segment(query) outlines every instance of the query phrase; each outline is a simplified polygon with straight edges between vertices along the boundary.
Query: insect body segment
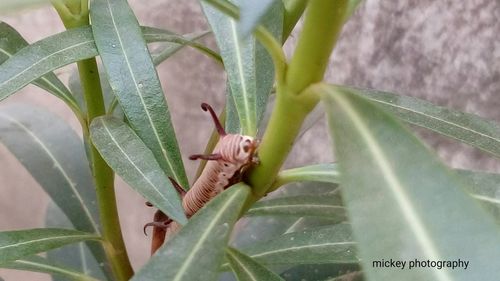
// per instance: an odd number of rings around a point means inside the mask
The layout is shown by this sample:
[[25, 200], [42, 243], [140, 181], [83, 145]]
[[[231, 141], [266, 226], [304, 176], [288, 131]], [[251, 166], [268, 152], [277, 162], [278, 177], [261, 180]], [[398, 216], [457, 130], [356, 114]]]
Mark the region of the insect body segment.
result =
[[[183, 207], [188, 218], [193, 215], [218, 194], [230, 186], [241, 181], [242, 174], [250, 167], [258, 163], [256, 152], [259, 142], [250, 136], [235, 134], [227, 134], [218, 119], [212, 108], [204, 102], [201, 106], [204, 111], [209, 111], [212, 117], [220, 137], [219, 141], [214, 149], [213, 154], [207, 155], [200, 155], [198, 154], [190, 156], [191, 160], [201, 159], [208, 160], [208, 163], [200, 176], [189, 190], [185, 194], [177, 183], [173, 182], [177, 190], [181, 192]], [[168, 219], [149, 223], [145, 227], [150, 226], [166, 228], [166, 237], [157, 238], [163, 241], [180, 229], [180, 225], [176, 222]], [[162, 244], [153, 242], [152, 253]]]

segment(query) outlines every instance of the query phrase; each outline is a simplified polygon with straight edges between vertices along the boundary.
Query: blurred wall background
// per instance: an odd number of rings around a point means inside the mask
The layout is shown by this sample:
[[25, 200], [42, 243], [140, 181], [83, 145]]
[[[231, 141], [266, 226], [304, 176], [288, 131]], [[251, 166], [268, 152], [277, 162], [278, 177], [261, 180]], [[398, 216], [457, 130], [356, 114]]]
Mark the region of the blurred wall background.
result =
[[[332, 57], [326, 80], [336, 83], [385, 90], [426, 99], [437, 104], [479, 115], [500, 122], [500, 43], [498, 36], [500, 32], [500, 2], [495, 0], [454, 1], [450, 0], [434, 1], [430, 0], [416, 1], [405, 0], [385, 1], [366, 0], [346, 25]], [[202, 152], [213, 125], [199, 107], [200, 102], [208, 102], [218, 109], [222, 108], [224, 99], [225, 76], [221, 68], [208, 58], [186, 47], [158, 68], [190, 179], [194, 174], [197, 163], [186, 159], [191, 154]], [[49, 198], [13, 156], [0, 143], [0, 230], [42, 227]], [[130, 0], [131, 4], [141, 24], [165, 28], [182, 34], [207, 29], [207, 25], [197, 1], [153, 0], [144, 1]], [[125, 238], [134, 267], [138, 268], [148, 259], [149, 239], [142, 234], [142, 225], [151, 220], [154, 210], [145, 207], [144, 200], [118, 178], [117, 187], [120, 216]], [[500, 172], [500, 162], [470, 147], [452, 141], [423, 130], [416, 130], [437, 152], [439, 156], [453, 167]], [[0, 19], [15, 27], [30, 43], [50, 35], [64, 30], [56, 13], [49, 7], [1, 15]], [[325, 129], [325, 122], [322, 118], [298, 142], [288, 162], [287, 166], [332, 161], [329, 137]], [[29, 85], [19, 93], [1, 102], [12, 103], [22, 102], [42, 106], [64, 118], [78, 131], [78, 124], [64, 104], [38, 88]], [[30, 280], [51, 280], [47, 275], [0, 269], [0, 277], [7, 281]], [[284, 47], [290, 55], [300, 30], [300, 25]], [[67, 80], [74, 66], [70, 66], [56, 72], [63, 80]], [[215, 48], [214, 39], [208, 38], [203, 41]]]

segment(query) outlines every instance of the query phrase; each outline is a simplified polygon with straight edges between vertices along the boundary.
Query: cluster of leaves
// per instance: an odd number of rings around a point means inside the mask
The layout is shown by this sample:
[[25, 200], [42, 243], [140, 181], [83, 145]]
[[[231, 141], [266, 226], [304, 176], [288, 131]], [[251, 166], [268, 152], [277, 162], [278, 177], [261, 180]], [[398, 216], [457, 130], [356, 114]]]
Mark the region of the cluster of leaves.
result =
[[[320, 98], [326, 109], [338, 162], [302, 167], [279, 172], [265, 192], [280, 190], [249, 207], [245, 203], [256, 192], [244, 183], [237, 184], [218, 196], [187, 222], [177, 193], [166, 176], [174, 177], [182, 186], [188, 186], [174, 131], [155, 67], [185, 45], [191, 46], [223, 64], [228, 75], [226, 125], [228, 131], [255, 135], [275, 83], [278, 99], [291, 94], [281, 89], [294, 88], [283, 77], [283, 67], [268, 42], [284, 42], [305, 8], [307, 1], [237, 1], [239, 12], [230, 2], [213, 0], [201, 3], [220, 50], [220, 54], [194, 41], [208, 32], [180, 35], [166, 30], [140, 26], [126, 0], [95, 0], [89, 5], [92, 24], [74, 28], [30, 44], [7, 23], [0, 23], [0, 99], [4, 99], [31, 83], [62, 99], [73, 111], [82, 125], [84, 142], [64, 122], [43, 110], [20, 105], [1, 105], [0, 110], [0, 141], [13, 153], [51, 197], [54, 204], [47, 213], [46, 228], [0, 232], [0, 267], [51, 273], [55, 280], [125, 280], [131, 277], [116, 272], [116, 266], [128, 267], [109, 258], [114, 246], [105, 235], [104, 208], [94, 190], [97, 175], [92, 148], [96, 148], [109, 166], [133, 188], [170, 217], [185, 225], [180, 232], [165, 244], [131, 280], [210, 280], [234, 278], [225, 272], [231, 270], [238, 280], [407, 280], [495, 280], [500, 274], [500, 268], [494, 264], [500, 257], [500, 231], [499, 175], [448, 169], [400, 121], [426, 128], [478, 148], [495, 156], [500, 156], [500, 126], [474, 115], [439, 107], [424, 101], [391, 93], [312, 82], [296, 93], [306, 97], [287, 100], [285, 104], [299, 103], [288, 110], [276, 105], [275, 120], [295, 118], [301, 102], [316, 104]], [[90, 120], [93, 107], [85, 103], [80, 83], [70, 83], [69, 90], [52, 71], [69, 64], [88, 60], [100, 55], [105, 71], [102, 81], [107, 115]], [[371, 261], [390, 259], [469, 260], [472, 267], [467, 270], [418, 270], [408, 271], [372, 268]], [[344, 21], [359, 1], [343, 1], [348, 4], [340, 15]], [[162, 50], [150, 53], [146, 47], [148, 42], [165, 42]], [[317, 63], [304, 61], [304, 72], [318, 67]], [[298, 55], [306, 56], [315, 49], [298, 48]], [[320, 33], [309, 40], [324, 36]], [[238, 220], [243, 211], [246, 217]], [[309, 42], [313, 47], [320, 42]]]

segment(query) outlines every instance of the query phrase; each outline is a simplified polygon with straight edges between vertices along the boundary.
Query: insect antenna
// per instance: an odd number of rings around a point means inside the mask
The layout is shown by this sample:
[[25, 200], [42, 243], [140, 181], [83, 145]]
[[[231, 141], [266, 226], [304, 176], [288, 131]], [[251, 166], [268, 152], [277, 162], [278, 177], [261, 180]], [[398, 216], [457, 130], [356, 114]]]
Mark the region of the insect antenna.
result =
[[220, 136], [225, 136], [226, 134], [226, 133], [218, 118], [213, 109], [210, 105], [206, 103], [202, 103], [201, 106], [201, 108], [205, 111], [209, 111], [209, 112], [211, 115], [214, 122], [216, 128]]

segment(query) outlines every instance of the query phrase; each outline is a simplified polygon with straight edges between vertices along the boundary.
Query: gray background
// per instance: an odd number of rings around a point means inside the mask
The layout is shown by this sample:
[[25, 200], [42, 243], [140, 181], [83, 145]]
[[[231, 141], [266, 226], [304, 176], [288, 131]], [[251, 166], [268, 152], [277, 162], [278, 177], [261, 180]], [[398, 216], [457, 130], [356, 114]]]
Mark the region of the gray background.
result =
[[[476, 114], [500, 122], [499, 100], [500, 80], [500, 42], [497, 35], [500, 31], [500, 2], [495, 0], [455, 1], [404, 1], [379, 1], [369, 0], [364, 2], [344, 29], [331, 61], [326, 79], [331, 82], [390, 91], [422, 98], [441, 105]], [[204, 100], [220, 110], [224, 100], [225, 76], [221, 68], [206, 57], [190, 49], [185, 49], [158, 68], [176, 129], [184, 159], [191, 179], [197, 163], [187, 159], [188, 155], [201, 152], [213, 125], [198, 107]], [[42, 227], [48, 198], [37, 184], [11, 154], [0, 143], [0, 230]], [[208, 28], [197, 1], [152, 0], [144, 1], [135, 0], [130, 2], [141, 24], [166, 28], [182, 34]], [[153, 210], [144, 207], [144, 200], [118, 179], [117, 190], [121, 221], [125, 238], [134, 267], [138, 268], [146, 261], [149, 251], [149, 239], [142, 234], [142, 225], [151, 219]], [[441, 158], [453, 167], [500, 172], [500, 162], [470, 147], [445, 139], [427, 131], [418, 130], [430, 146], [436, 150]], [[17, 28], [30, 43], [64, 30], [57, 15], [51, 8], [40, 8], [16, 14], [0, 15], [0, 19]], [[324, 120], [320, 121], [299, 140], [288, 162], [288, 166], [329, 161], [333, 159]], [[43, 106], [67, 120], [78, 132], [78, 123], [62, 102], [32, 86], [28, 86], [19, 93], [3, 102], [23, 102]], [[22, 280], [51, 280], [46, 275], [0, 269], [0, 276], [7, 281]], [[285, 46], [287, 54], [291, 53], [298, 34], [297, 30]], [[65, 82], [73, 67], [67, 67], [56, 72]], [[215, 47], [213, 40], [207, 38], [206, 43]]]

